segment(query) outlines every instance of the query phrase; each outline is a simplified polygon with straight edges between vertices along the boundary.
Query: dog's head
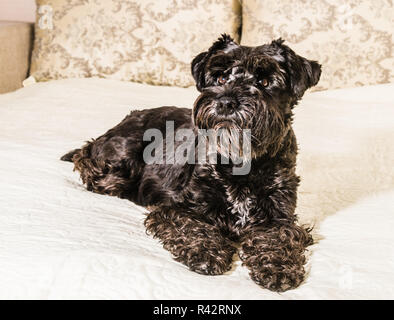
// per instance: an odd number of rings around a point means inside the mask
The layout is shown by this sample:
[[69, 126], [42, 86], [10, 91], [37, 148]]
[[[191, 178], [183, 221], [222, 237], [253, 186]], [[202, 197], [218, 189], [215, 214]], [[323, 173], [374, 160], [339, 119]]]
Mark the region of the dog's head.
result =
[[194, 123], [199, 129], [224, 129], [234, 132], [239, 132], [245, 129], [250, 129], [252, 138], [252, 156], [257, 157], [267, 152], [275, 153], [291, 124], [292, 110], [307, 89], [317, 84], [321, 73], [321, 66], [315, 61], [311, 61], [298, 55], [279, 39], [267, 44], [255, 47], [239, 46], [229, 35], [222, 35], [208, 50], [197, 55], [192, 62], [191, 69], [197, 88], [201, 93], [195, 102], [193, 111]]

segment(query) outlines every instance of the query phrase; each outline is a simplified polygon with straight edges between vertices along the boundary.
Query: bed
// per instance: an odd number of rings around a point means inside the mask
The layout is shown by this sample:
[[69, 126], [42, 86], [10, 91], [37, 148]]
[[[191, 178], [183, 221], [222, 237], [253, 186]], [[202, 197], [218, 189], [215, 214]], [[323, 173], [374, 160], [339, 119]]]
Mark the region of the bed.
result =
[[390, 84], [308, 93], [297, 108], [294, 125], [300, 149], [297, 169], [302, 178], [297, 209], [300, 222], [314, 225], [313, 233], [316, 243], [308, 250], [307, 278], [299, 288], [279, 294], [260, 288], [249, 277], [247, 271], [237, 259], [232, 269], [223, 276], [204, 276], [191, 272], [183, 265], [174, 261], [158, 242], [146, 234], [143, 225], [146, 210], [126, 200], [95, 194], [85, 190], [77, 173], [72, 171], [72, 163], [60, 162], [59, 157], [72, 148], [78, 147], [85, 141], [101, 134], [121, 120], [132, 109], [171, 105], [191, 107], [198, 93], [194, 88], [163, 87], [92, 78], [60, 80], [33, 84], [11, 93], [0, 95], [0, 299], [279, 299], [394, 299], [394, 84]]

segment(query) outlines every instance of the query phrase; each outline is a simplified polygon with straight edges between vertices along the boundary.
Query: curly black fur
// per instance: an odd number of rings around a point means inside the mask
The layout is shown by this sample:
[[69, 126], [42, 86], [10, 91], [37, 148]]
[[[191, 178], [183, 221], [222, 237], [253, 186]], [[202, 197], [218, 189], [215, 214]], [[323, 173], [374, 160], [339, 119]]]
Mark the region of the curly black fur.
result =
[[[97, 193], [114, 195], [153, 209], [144, 221], [147, 231], [162, 242], [165, 249], [171, 252], [174, 258], [198, 273], [214, 275], [221, 274], [230, 269], [233, 255], [236, 251], [234, 243], [239, 243], [241, 247], [239, 255], [245, 266], [249, 268], [251, 277], [258, 284], [271, 290], [282, 291], [297, 287], [304, 279], [305, 248], [313, 242], [308, 230], [297, 225], [295, 211], [299, 178], [295, 173], [297, 148], [296, 139], [292, 129], [292, 110], [307, 88], [317, 84], [321, 71], [320, 65], [297, 55], [279, 39], [269, 44], [256, 47], [239, 46], [228, 35], [223, 35], [209, 50], [200, 54], [193, 60], [191, 68], [198, 89], [201, 93], [195, 102], [193, 109], [166, 107], [131, 112], [122, 122], [100, 137], [65, 155], [62, 159], [74, 163], [88, 189]], [[235, 130], [250, 129], [252, 136], [252, 150], [251, 169], [248, 174], [235, 176], [232, 171], [234, 164], [162, 164], [146, 164], [141, 156], [148, 142], [143, 141], [143, 133], [150, 128], [160, 129], [164, 136], [167, 120], [175, 121], [175, 129], [210, 129], [221, 128]]]

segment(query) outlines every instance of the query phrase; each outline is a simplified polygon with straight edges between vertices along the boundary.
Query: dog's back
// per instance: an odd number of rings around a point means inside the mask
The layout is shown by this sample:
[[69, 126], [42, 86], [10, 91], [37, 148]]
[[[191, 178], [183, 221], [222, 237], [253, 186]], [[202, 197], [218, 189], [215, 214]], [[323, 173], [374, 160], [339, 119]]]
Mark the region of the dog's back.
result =
[[82, 148], [72, 150], [61, 157], [62, 161], [74, 162], [74, 170], [79, 171], [83, 182], [87, 187], [88, 190], [98, 193], [112, 195], [138, 202], [138, 196], [139, 182], [145, 166], [146, 165], [143, 159], [143, 151], [150, 141], [143, 141], [144, 133], [149, 129], [155, 129], [160, 131], [164, 138], [166, 133], [166, 122], [173, 121], [175, 131], [179, 126], [190, 128], [192, 127], [191, 115], [191, 108], [164, 107], [133, 111], [127, 116], [117, 125], [98, 138], [86, 143]]

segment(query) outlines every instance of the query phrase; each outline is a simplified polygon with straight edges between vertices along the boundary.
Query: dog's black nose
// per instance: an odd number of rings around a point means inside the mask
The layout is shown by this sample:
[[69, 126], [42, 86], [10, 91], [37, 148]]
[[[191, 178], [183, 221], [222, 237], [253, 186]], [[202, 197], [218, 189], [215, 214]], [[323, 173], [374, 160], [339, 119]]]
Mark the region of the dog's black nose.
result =
[[223, 113], [233, 113], [237, 106], [236, 102], [233, 98], [224, 96], [226, 97], [222, 97], [218, 100], [217, 105], [218, 112]]

